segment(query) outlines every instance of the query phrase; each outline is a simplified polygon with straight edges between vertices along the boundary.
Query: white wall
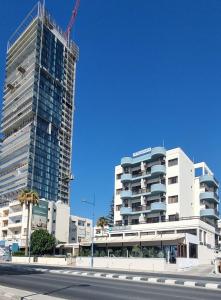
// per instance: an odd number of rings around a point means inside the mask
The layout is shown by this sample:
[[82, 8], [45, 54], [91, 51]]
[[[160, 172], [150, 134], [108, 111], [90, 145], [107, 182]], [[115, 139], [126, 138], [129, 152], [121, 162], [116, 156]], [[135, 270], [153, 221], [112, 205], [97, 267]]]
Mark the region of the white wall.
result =
[[215, 254], [213, 249], [210, 249], [203, 245], [199, 245], [198, 248], [198, 254], [199, 264], [211, 264], [211, 263], [214, 259], [215, 258]]
[[[167, 172], [166, 176], [167, 194], [167, 219], [169, 215], [173, 215], [177, 213], [179, 214], [179, 217], [189, 217], [194, 215], [193, 205], [194, 201], [194, 164], [180, 148], [175, 148], [167, 151], [166, 158]], [[174, 196], [178, 194], [178, 203], [168, 204], [168, 196]], [[178, 158], [178, 165], [168, 167], [168, 160]], [[178, 176], [178, 183], [168, 185], [168, 178]]]
[[117, 175], [120, 174], [122, 174], [123, 170], [121, 166], [122, 165], [119, 165], [115, 167], [115, 184], [114, 205], [115, 206], [114, 213], [114, 222], [122, 220], [122, 215], [121, 217], [120, 211], [116, 211], [116, 205], [122, 205], [122, 201], [120, 195], [121, 194], [116, 194], [116, 192], [118, 189], [122, 189], [122, 186], [121, 179], [117, 179]]
[[55, 232], [55, 236], [58, 241], [68, 243], [69, 241], [69, 231], [70, 213], [70, 207], [66, 204], [63, 203], [59, 201], [57, 202], [56, 203], [56, 219]]
[[[146, 271], [164, 271], [166, 262], [164, 258], [117, 258], [109, 257], [111, 258], [105, 257], [95, 257], [94, 260], [94, 266], [95, 268], [114, 269], [129, 270]], [[76, 266], [79, 267], [90, 267], [91, 265], [91, 258], [89, 257], [77, 257], [76, 260]]]
[[178, 269], [183, 269], [188, 268], [199, 265], [199, 259], [189, 258], [176, 258], [176, 264]]

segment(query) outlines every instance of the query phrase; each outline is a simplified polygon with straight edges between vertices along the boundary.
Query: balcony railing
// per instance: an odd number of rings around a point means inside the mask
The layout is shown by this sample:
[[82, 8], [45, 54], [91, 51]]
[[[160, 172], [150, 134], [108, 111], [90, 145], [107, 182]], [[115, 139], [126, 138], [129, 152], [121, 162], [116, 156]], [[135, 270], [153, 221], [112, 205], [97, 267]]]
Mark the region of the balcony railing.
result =
[[218, 220], [219, 218], [219, 213], [216, 209], [212, 208], [203, 208], [205, 209], [201, 209], [200, 212], [200, 216], [203, 217], [213, 218]]
[[200, 200], [205, 200], [209, 202], [214, 202], [219, 203], [219, 199], [218, 195], [214, 192], [207, 191], [205, 192], [201, 192], [200, 195]]
[[205, 183], [209, 185], [211, 184], [217, 186], [218, 188], [219, 184], [218, 182], [213, 175], [209, 174], [205, 174], [205, 175], [200, 176], [200, 183]]

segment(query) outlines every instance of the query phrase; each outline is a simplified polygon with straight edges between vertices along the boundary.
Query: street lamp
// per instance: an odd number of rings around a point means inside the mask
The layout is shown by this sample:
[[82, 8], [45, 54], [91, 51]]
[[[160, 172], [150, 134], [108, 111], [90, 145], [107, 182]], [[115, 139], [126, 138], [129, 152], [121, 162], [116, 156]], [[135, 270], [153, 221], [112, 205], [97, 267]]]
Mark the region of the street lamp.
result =
[[94, 252], [94, 226], [95, 220], [94, 222], [95, 212], [95, 195], [94, 193], [93, 201], [88, 201], [83, 199], [82, 202], [88, 204], [92, 206], [92, 234], [91, 241], [92, 239], [91, 244], [91, 268], [93, 268], [93, 264]]

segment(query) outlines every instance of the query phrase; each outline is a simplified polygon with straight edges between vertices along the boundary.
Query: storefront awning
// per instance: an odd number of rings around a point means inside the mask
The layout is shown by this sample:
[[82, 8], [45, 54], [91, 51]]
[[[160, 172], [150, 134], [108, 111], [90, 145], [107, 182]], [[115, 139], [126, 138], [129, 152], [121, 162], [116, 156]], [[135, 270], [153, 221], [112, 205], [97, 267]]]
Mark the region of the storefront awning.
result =
[[[181, 239], [185, 238], [185, 234], [160, 234], [158, 235], [150, 235], [139, 237], [138, 236], [119, 238], [114, 238], [104, 237], [95, 239], [94, 244], [118, 244], [134, 242], [140, 243], [141, 242], [146, 242], [165, 241], [177, 241]], [[81, 243], [82, 246], [89, 246], [92, 244], [90, 243]]]

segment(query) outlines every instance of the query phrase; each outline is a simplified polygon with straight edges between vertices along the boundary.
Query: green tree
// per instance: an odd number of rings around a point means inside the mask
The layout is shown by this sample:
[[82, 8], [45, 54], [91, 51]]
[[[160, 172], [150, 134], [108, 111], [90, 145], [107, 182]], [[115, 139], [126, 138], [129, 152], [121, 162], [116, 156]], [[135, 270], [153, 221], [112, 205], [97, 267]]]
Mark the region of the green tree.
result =
[[49, 254], [53, 254], [54, 249], [56, 244], [56, 241], [53, 235], [49, 234], [48, 231], [47, 231], [43, 229], [39, 229], [39, 230], [34, 231], [31, 236], [31, 253], [34, 255], [40, 255]]
[[30, 208], [34, 205], [38, 205], [39, 199], [38, 193], [32, 190], [24, 189], [26, 190], [21, 191], [19, 195], [18, 194], [18, 199], [21, 205], [21, 206], [26, 205], [27, 209], [28, 209], [27, 224], [26, 238], [25, 253], [26, 257], [28, 254], [28, 250], [29, 232], [30, 214]]
[[104, 232], [104, 227], [108, 225], [108, 221], [106, 217], [104, 216], [100, 217], [97, 221], [97, 223], [96, 223], [98, 227], [101, 227], [102, 233], [103, 236]]
[[140, 247], [141, 246], [135, 245], [134, 245], [132, 249], [131, 254], [133, 257], [142, 257], [143, 255], [142, 256], [142, 251]]

